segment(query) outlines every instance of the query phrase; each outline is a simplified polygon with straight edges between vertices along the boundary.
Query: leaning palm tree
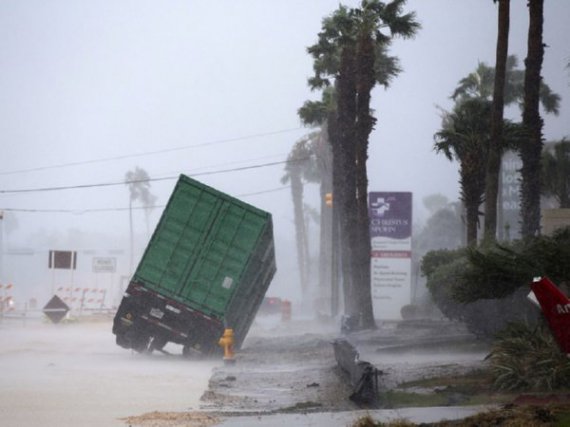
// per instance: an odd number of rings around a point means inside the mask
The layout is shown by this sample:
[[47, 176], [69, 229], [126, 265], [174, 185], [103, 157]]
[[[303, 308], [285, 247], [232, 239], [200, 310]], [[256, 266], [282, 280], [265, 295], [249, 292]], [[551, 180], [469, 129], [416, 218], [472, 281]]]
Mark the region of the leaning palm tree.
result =
[[303, 198], [304, 186], [303, 181], [316, 181], [318, 177], [316, 170], [315, 159], [313, 155], [312, 141], [318, 137], [318, 132], [314, 132], [296, 142], [288, 157], [285, 169], [285, 174], [280, 181], [284, 184], [290, 181], [291, 187], [291, 193], [293, 204], [298, 266], [302, 292], [306, 295], [308, 288], [308, 282], [310, 273], [309, 256], [309, 246], [307, 232], [307, 225], [305, 219], [305, 212]]
[[130, 241], [130, 272], [132, 275], [133, 269], [134, 245], [133, 220], [132, 212], [133, 206], [133, 202], [140, 201], [145, 211], [145, 216], [147, 231], [147, 236], [149, 231], [149, 216], [157, 197], [150, 192], [150, 178], [147, 172], [143, 169], [137, 166], [133, 171], [128, 171], [125, 176], [125, 183], [128, 187], [129, 191], [129, 219]]
[[[302, 107], [297, 112], [304, 125], [318, 128], [319, 136], [313, 145], [319, 174], [321, 205], [320, 224], [319, 273], [319, 286], [324, 302], [330, 294], [330, 314], [335, 317], [338, 313], [340, 304], [339, 298], [340, 282], [341, 275], [339, 271], [340, 252], [346, 252], [346, 248], [340, 245], [340, 210], [326, 203], [326, 194], [335, 194], [335, 201], [338, 196], [337, 189], [341, 187], [339, 184], [343, 178], [342, 169], [339, 165], [340, 155], [333, 155], [333, 148], [339, 145], [332, 142], [338, 140], [336, 121], [336, 96], [334, 88], [330, 86], [323, 90], [320, 101], [306, 101]], [[321, 311], [327, 311], [325, 307], [321, 306]]]

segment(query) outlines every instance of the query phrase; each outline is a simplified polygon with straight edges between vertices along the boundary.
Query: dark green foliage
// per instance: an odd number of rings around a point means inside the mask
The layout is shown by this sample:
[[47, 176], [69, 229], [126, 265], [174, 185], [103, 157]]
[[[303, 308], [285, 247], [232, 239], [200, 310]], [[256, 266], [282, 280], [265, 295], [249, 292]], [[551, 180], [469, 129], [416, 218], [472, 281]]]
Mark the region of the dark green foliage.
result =
[[459, 303], [453, 298], [452, 291], [453, 289], [461, 279], [461, 275], [466, 267], [467, 261], [464, 248], [459, 250], [441, 250], [428, 252], [422, 259], [421, 268], [422, 274], [427, 276], [427, 287], [437, 307], [439, 308], [443, 315], [452, 320], [463, 320], [464, 304]]
[[428, 252], [422, 261], [422, 273], [427, 276], [427, 285], [434, 302], [445, 317], [451, 320], [462, 321], [472, 333], [482, 337], [492, 337], [510, 322], [517, 321], [535, 322], [540, 312], [526, 299], [528, 289], [522, 288], [501, 298], [491, 298], [468, 302], [457, 301], [457, 294], [470, 285], [464, 275], [470, 268], [470, 251], [466, 249], [452, 251], [445, 250]]
[[526, 300], [526, 296], [530, 290], [529, 285], [534, 277], [546, 275], [559, 285], [563, 285], [570, 280], [570, 228], [559, 230], [550, 237], [543, 236], [525, 241], [516, 241], [509, 245], [494, 244], [485, 248], [471, 249], [433, 251], [426, 254], [422, 261], [422, 272], [427, 278], [427, 286], [435, 303], [444, 315], [450, 319], [464, 321], [471, 331], [481, 336], [493, 336], [512, 321], [525, 321], [531, 324], [535, 324], [540, 315], [540, 311]]
[[570, 387], [570, 360], [561, 352], [547, 327], [543, 324], [531, 327], [522, 323], [511, 324], [511, 325], [498, 335], [489, 357], [492, 371], [495, 377], [495, 387], [501, 390], [525, 390], [548, 391]]
[[460, 302], [470, 302], [485, 298], [500, 298], [508, 295], [520, 287], [528, 285], [535, 276], [547, 276], [556, 283], [560, 284], [570, 279], [570, 227], [556, 231], [552, 236], [543, 236], [524, 241], [518, 241], [508, 246], [496, 244], [487, 248], [473, 249], [468, 252], [469, 264], [463, 275], [462, 284], [453, 290], [454, 297]]

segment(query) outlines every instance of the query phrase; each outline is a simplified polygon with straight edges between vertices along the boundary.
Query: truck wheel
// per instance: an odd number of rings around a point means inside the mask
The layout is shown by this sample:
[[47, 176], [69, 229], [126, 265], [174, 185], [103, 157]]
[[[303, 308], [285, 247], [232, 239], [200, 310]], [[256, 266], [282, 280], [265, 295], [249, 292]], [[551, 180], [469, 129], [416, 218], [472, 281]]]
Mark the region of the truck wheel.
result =
[[130, 343], [128, 339], [123, 335], [117, 335], [116, 338], [116, 344], [122, 347], [127, 349], [130, 348]]
[[140, 353], [141, 353], [145, 352], [148, 348], [150, 337], [142, 335], [135, 335], [131, 341], [131, 348]]
[[202, 356], [200, 349], [198, 345], [191, 346], [190, 344], [185, 344], [183, 347], [182, 353], [185, 358], [194, 359], [192, 360], [200, 359]]
[[151, 352], [154, 350], [162, 351], [162, 350], [166, 344], [167, 344], [168, 340], [162, 337], [153, 337], [152, 341], [151, 341], [149, 346], [148, 351]]

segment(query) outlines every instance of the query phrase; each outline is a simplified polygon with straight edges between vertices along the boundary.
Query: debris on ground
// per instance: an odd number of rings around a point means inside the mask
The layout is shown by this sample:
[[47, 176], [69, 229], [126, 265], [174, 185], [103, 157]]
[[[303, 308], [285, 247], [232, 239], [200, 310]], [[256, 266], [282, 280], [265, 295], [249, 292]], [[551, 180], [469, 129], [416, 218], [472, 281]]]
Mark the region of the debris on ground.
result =
[[203, 412], [161, 412], [156, 411], [137, 416], [133, 416], [121, 419], [130, 426], [143, 427], [206, 427], [218, 424], [220, 420], [215, 416], [211, 414]]

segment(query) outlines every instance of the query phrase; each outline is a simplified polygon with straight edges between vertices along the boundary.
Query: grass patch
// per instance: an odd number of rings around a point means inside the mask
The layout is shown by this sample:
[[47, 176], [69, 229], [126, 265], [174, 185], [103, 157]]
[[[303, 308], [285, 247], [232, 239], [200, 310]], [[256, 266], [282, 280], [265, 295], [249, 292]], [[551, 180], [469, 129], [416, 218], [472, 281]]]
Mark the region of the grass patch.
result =
[[445, 406], [446, 402], [445, 396], [439, 394], [431, 393], [427, 394], [392, 390], [385, 393], [380, 393], [380, 400], [382, 408], [392, 409], [393, 408], [418, 407]]
[[447, 388], [452, 388], [458, 391], [473, 393], [480, 391], [487, 391], [492, 387], [493, 379], [491, 372], [489, 370], [477, 369], [463, 375], [452, 375], [426, 378], [418, 380], [403, 383], [399, 385], [399, 388], [410, 388], [415, 387], [431, 389], [446, 387]]
[[480, 413], [460, 420], [416, 424], [405, 420], [398, 420], [387, 422], [383, 422], [377, 421], [370, 415], [357, 419], [350, 427], [413, 427], [417, 426], [428, 427], [489, 427], [493, 426], [518, 427], [564, 427], [570, 425], [570, 405], [560, 405], [539, 407], [535, 406], [518, 406], [510, 405], [501, 409], [486, 411]]
[[[514, 395], [510, 393], [498, 393], [493, 388], [493, 378], [491, 372], [487, 370], [475, 370], [464, 375], [454, 375], [426, 378], [400, 384], [399, 388], [382, 394], [381, 398], [386, 408], [444, 406], [500, 404], [507, 403], [513, 400]], [[422, 392], [414, 391], [418, 389], [424, 390]]]
[[299, 402], [292, 406], [283, 408], [273, 412], [280, 413], [288, 413], [309, 412], [319, 410], [322, 406], [322, 404], [317, 402], [308, 401], [304, 402]]

